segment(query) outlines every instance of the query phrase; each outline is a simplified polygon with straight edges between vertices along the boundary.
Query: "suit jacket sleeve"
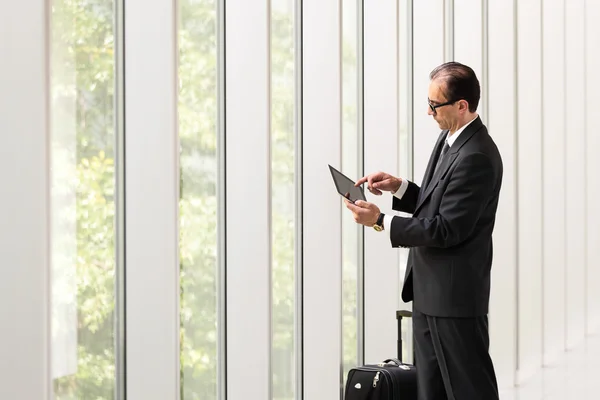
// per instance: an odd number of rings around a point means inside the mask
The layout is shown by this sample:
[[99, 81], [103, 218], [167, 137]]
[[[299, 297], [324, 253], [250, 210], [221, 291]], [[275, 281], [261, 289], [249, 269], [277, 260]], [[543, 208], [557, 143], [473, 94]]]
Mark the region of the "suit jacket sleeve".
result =
[[393, 247], [408, 247], [421, 246], [440, 247], [444, 248], [456, 245], [468, 238], [473, 231], [483, 211], [494, 193], [496, 185], [495, 172], [490, 159], [482, 153], [476, 153], [467, 156], [460, 161], [451, 175], [445, 191], [442, 196], [438, 214], [432, 217], [407, 218], [395, 216], [392, 220], [391, 225], [390, 239]]
[[420, 189], [419, 186], [412, 182], [408, 181], [408, 186], [404, 194], [401, 199], [393, 195], [393, 202], [392, 206], [393, 210], [409, 213], [411, 214], [414, 213]]

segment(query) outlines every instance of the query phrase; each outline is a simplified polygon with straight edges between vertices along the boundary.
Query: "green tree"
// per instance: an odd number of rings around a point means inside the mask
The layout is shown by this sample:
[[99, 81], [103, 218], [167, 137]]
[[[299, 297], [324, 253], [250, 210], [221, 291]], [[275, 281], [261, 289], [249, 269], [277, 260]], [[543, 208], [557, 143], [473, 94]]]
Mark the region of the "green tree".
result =
[[180, 288], [181, 292], [180, 315], [180, 362], [181, 400], [217, 399], [217, 283], [217, 252], [218, 248], [217, 213], [218, 204], [217, 191], [218, 173], [217, 144], [218, 94], [217, 3], [213, 0], [183, 0], [178, 3], [180, 20], [178, 36], [179, 54], [179, 86], [178, 107], [180, 150], [180, 198], [179, 202], [180, 218]]
[[[76, 245], [68, 249], [77, 253], [52, 258], [56, 260], [71, 260], [74, 265], [53, 265], [53, 269], [74, 268], [76, 275], [77, 327], [77, 373], [56, 379], [54, 383], [55, 399], [113, 399], [115, 386], [114, 312], [115, 304], [115, 172], [114, 164], [115, 130], [114, 94], [115, 90], [114, 63], [114, 2], [110, 0], [55, 0], [52, 9], [52, 67], [51, 82], [53, 131], [52, 136], [53, 170], [73, 169], [65, 177], [53, 173], [52, 193], [55, 200], [66, 194], [74, 197], [75, 201], [65, 209], [53, 214], [53, 224], [59, 224], [74, 218], [75, 232], [60, 232], [56, 241], [74, 239]], [[75, 327], [53, 327], [53, 331], [64, 331]], [[53, 251], [60, 252], [65, 250], [54, 246]], [[55, 291], [65, 288], [56, 285]], [[54, 299], [59, 298], [60, 293], [55, 293]]]
[[272, 295], [273, 341], [272, 348], [273, 396], [275, 400], [291, 400], [294, 396], [294, 342], [295, 292], [295, 228], [298, 221], [295, 221], [295, 111], [295, 71], [294, 18], [293, 10], [286, 8], [287, 1], [272, 1], [271, 14], [271, 151], [272, 183]]

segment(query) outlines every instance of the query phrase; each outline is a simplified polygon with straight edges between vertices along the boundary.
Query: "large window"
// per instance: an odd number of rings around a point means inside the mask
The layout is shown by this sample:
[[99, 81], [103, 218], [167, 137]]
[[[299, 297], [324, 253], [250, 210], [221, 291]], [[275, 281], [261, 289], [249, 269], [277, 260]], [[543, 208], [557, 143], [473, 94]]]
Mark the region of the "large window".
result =
[[219, 237], [222, 227], [219, 223], [222, 181], [219, 177], [220, 164], [219, 119], [219, 31], [218, 0], [179, 0], [179, 68], [178, 72], [179, 80], [178, 114], [180, 147], [180, 287], [181, 395], [182, 400], [208, 400], [218, 398], [220, 364], [219, 350], [222, 325], [219, 321], [220, 271], [222, 261], [219, 250]]
[[52, 3], [51, 48], [51, 113], [52, 127], [51, 150], [51, 221], [52, 246], [51, 250], [52, 274], [52, 370], [54, 398], [58, 400], [75, 399], [107, 400], [117, 398], [118, 353], [118, 289], [121, 265], [117, 265], [117, 175], [115, 162], [118, 136], [117, 121], [117, 82], [115, 78], [116, 54], [116, 0], [56, 0]]
[[[359, 34], [361, 21], [359, 21], [361, 2], [356, 0], [343, 0], [342, 72], [342, 171], [355, 179], [362, 177], [362, 129], [359, 124], [359, 118], [362, 112], [359, 108], [360, 103], [361, 84], [359, 63], [361, 59], [359, 52], [360, 46]], [[342, 294], [342, 336], [343, 370], [344, 384], [350, 368], [354, 367], [362, 362], [362, 355], [359, 349], [360, 345], [359, 327], [360, 323], [359, 313], [362, 309], [362, 294], [360, 288], [362, 269], [363, 228], [350, 218], [342, 218]]]
[[296, 394], [295, 312], [296, 305], [295, 288], [295, 239], [296, 181], [295, 166], [295, 116], [295, 81], [295, 2], [291, 0], [271, 0], [271, 109], [272, 215], [272, 321], [272, 383], [273, 400], [292, 400]]

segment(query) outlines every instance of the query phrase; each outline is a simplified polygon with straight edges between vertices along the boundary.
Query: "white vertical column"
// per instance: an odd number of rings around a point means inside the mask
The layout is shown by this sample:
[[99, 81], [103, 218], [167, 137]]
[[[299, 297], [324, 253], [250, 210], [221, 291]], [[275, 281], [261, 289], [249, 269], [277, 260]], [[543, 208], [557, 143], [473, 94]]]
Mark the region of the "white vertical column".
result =
[[[398, 54], [397, 57], [398, 85], [397, 89], [398, 107], [397, 115], [398, 119], [398, 171], [399, 175], [412, 180], [413, 170], [413, 137], [412, 133], [413, 123], [413, 56], [414, 51], [413, 44], [413, 6], [414, 0], [405, 0], [398, 2], [397, 15]], [[408, 249], [404, 249], [400, 258], [406, 260], [408, 253]], [[402, 283], [404, 276], [403, 271], [401, 271], [400, 280]], [[400, 299], [400, 292], [397, 297]]]
[[427, 113], [428, 108], [427, 101], [428, 91], [430, 82], [429, 75], [433, 69], [444, 62], [444, 2], [439, 0], [415, 0], [413, 4], [413, 69], [414, 73], [413, 82], [413, 107], [414, 117], [413, 154], [414, 182], [420, 185], [429, 159], [436, 141], [440, 133], [440, 129], [433, 119]]
[[49, 166], [48, 79], [48, 2], [41, 0], [23, 0], [18, 2], [1, 2], [0, 7], [0, 47], [2, 54], [0, 73], [0, 179], [5, 190], [0, 201], [3, 213], [0, 225], [0, 250], [2, 265], [0, 272], [0, 354], [0, 373], [2, 380], [0, 387], [0, 399], [28, 399], [45, 400], [50, 398], [50, 338], [49, 223]]
[[490, 348], [500, 388], [514, 385], [516, 361], [516, 315], [517, 212], [517, 157], [516, 82], [515, 59], [516, 55], [515, 38], [515, 2], [489, 1], [489, 61], [488, 93], [489, 103], [488, 127], [490, 134], [498, 146], [503, 160], [504, 175], [494, 233], [494, 257], [492, 269], [492, 286], [490, 304]]
[[565, 265], [566, 231], [565, 208], [566, 193], [565, 188], [565, 95], [564, 0], [543, 1], [542, 8], [543, 43], [542, 47], [543, 63], [542, 69], [543, 85], [542, 89], [543, 97], [543, 142], [542, 146], [543, 154], [543, 270], [543, 365], [550, 365], [564, 349], [565, 339]]
[[[412, 126], [411, 139], [407, 141], [412, 144], [412, 181], [420, 185], [434, 146], [440, 132], [439, 127], [428, 113], [427, 97], [430, 82], [429, 75], [433, 69], [445, 61], [445, 49], [448, 45], [445, 40], [446, 35], [444, 6], [446, 1], [438, 0], [412, 0], [408, 7], [412, 4], [412, 51], [410, 55], [411, 59], [401, 59], [401, 63], [412, 62], [411, 68], [407, 73], [411, 79], [411, 97], [405, 99], [411, 103], [410, 110], [412, 114], [407, 122], [408, 127]], [[401, 249], [400, 254], [404, 257], [408, 258], [408, 251]], [[405, 355], [405, 361], [411, 361], [410, 355]], [[404, 348], [412, 349], [412, 343]], [[400, 272], [405, 273], [405, 266]], [[402, 274], [401, 283], [405, 282]], [[403, 308], [407, 308], [401, 302], [400, 304]], [[412, 333], [412, 328], [406, 331]], [[413, 326], [410, 322], [406, 325]], [[411, 336], [405, 335], [404, 339]], [[399, 287], [399, 292], [403, 289]]]
[[444, 0], [444, 54], [444, 61], [453, 61], [455, 58], [455, 36], [454, 38], [455, 28], [454, 26], [455, 22], [455, 17], [454, 13], [455, 11], [454, 0]]
[[[482, 0], [454, 0], [454, 60], [469, 66], [473, 69], [481, 85], [483, 84], [483, 30], [482, 7]], [[483, 100], [479, 100], [478, 113], [481, 113]], [[482, 120], [486, 123], [486, 116], [482, 116]]]
[[[413, 92], [413, 10], [414, 0], [405, 0], [398, 3], [397, 7], [398, 60], [398, 149], [397, 155], [398, 161], [398, 175], [404, 179], [413, 180]], [[396, 295], [399, 310], [412, 310], [412, 302], [406, 303], [401, 299], [401, 290], [403, 286], [409, 253], [409, 248], [398, 248], [398, 283]], [[403, 357], [404, 362], [413, 362], [412, 320], [407, 320], [402, 323]]]
[[[444, 9], [446, 1], [438, 0], [412, 0], [412, 6], [412, 67], [409, 73], [412, 86], [411, 98], [406, 99], [411, 102], [411, 114], [408, 125], [412, 124], [412, 137], [409, 141], [412, 145], [412, 181], [420, 186], [427, 165], [440, 131], [439, 127], [428, 113], [428, 107], [427, 100], [430, 81], [429, 74], [436, 67], [444, 62], [446, 44], [445, 18]], [[408, 252], [403, 249], [399, 253], [408, 258]], [[411, 361], [410, 355], [405, 355], [405, 361]], [[412, 343], [404, 348], [412, 349]], [[400, 63], [411, 61], [406, 59]], [[404, 282], [404, 274], [400, 282]], [[412, 333], [412, 328], [406, 331]], [[410, 322], [406, 325], [413, 326]], [[405, 335], [404, 339], [411, 336]]]
[[[227, 259], [227, 397], [231, 400], [271, 398], [271, 266], [270, 121], [270, 49], [269, 45], [270, 17], [269, 1], [251, 2], [244, 0], [228, 0], [226, 4], [226, 148], [226, 161]], [[247, 360], [251, 360], [252, 367], [248, 368]]]
[[517, 379], [518, 383], [526, 381], [541, 367], [542, 363], [542, 251], [542, 207], [543, 201], [542, 190], [542, 53], [541, 0], [519, 0], [517, 12], [517, 102], [518, 106], [517, 119], [518, 127], [517, 150], [517, 159], [518, 240], [518, 321], [518, 350]]
[[[381, 170], [397, 176], [398, 172], [398, 65], [397, 2], [365, 2], [364, 15], [364, 148], [365, 175]], [[399, 277], [399, 250], [391, 247], [388, 232], [376, 232], [371, 228], [365, 228], [365, 357], [366, 362], [380, 362], [396, 353], [396, 324], [395, 313], [398, 305]], [[366, 191], [367, 200], [377, 204], [381, 210], [389, 215], [393, 214], [391, 207], [392, 200], [389, 193], [385, 193], [381, 196], [375, 196]]]
[[179, 398], [179, 313], [178, 216], [178, 151], [176, 103], [176, 32], [173, 0], [159, 0], [151, 2], [133, 0], [125, 2], [125, 51], [126, 167], [126, 210], [127, 376], [127, 398], [158, 400]]
[[600, 45], [600, 26], [597, 22], [600, 17], [600, 2], [594, 1], [586, 1], [585, 5], [586, 47], [585, 51], [586, 65], [585, 79], [586, 83], [585, 111], [586, 115], [586, 157], [587, 167], [586, 171], [587, 185], [587, 205], [586, 209], [587, 231], [587, 334], [597, 333], [600, 328], [600, 211], [598, 207], [600, 203], [600, 158], [597, 154], [600, 147], [600, 123], [597, 117], [598, 110], [600, 110], [600, 100], [597, 95], [600, 91], [600, 76], [597, 72], [600, 68], [600, 56], [598, 52]]
[[584, 0], [569, 0], [564, 3], [566, 7], [565, 46], [566, 105], [565, 103], [566, 119], [565, 130], [567, 134], [565, 146], [566, 154], [566, 241], [567, 245], [566, 254], [567, 265], [566, 272], [566, 321], [567, 335], [566, 340], [567, 348], [573, 348], [584, 338], [585, 322], [586, 285], [585, 280], [586, 261], [585, 253], [586, 249], [585, 236], [586, 217], [585, 210], [586, 185], [585, 176], [585, 101], [584, 97], [586, 84], [584, 76], [584, 24], [585, 20], [584, 9]]
[[304, 398], [318, 400], [335, 399], [340, 397], [341, 332], [341, 218], [353, 219], [350, 211], [343, 207], [342, 199], [336, 191], [328, 170], [328, 163], [337, 168], [341, 163], [341, 16], [340, 1], [303, 0], [303, 96], [303, 167], [304, 265]]

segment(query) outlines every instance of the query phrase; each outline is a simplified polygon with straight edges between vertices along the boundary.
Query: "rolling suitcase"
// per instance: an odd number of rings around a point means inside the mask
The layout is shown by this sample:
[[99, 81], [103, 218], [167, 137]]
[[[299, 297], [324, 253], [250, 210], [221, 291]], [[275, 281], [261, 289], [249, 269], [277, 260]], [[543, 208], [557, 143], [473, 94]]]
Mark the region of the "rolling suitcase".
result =
[[402, 362], [402, 330], [401, 323], [403, 317], [412, 317], [412, 312], [402, 310], [396, 312], [397, 323], [398, 327], [397, 350], [397, 358], [389, 358], [377, 364], [368, 364], [351, 369], [348, 374], [345, 390], [344, 400], [417, 400], [417, 388], [416, 365]]

